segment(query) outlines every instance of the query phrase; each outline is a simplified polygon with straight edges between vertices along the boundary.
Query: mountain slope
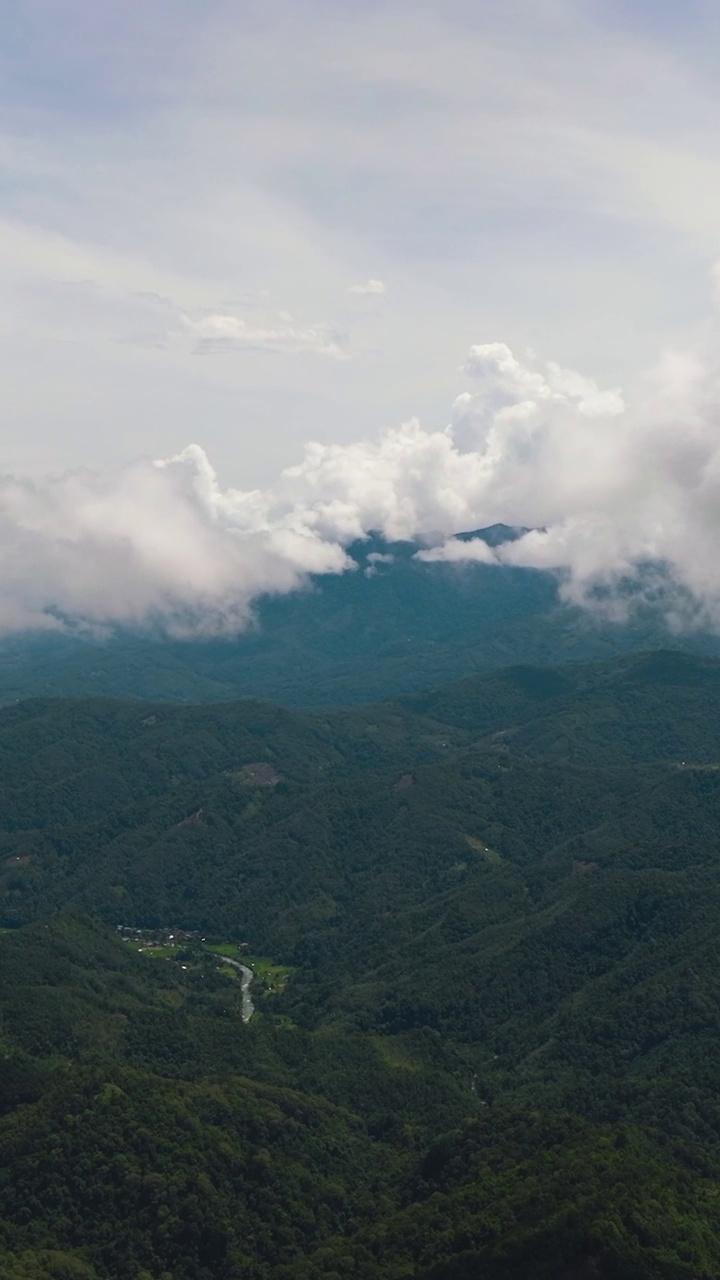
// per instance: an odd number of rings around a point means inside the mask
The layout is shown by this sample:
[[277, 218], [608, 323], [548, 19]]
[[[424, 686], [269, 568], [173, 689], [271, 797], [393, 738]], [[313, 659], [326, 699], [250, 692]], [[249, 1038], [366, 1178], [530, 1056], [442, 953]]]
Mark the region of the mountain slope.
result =
[[[329, 1030], [313, 1034], [275, 1025], [269, 1016], [243, 1027], [228, 981], [147, 959], [88, 922], [66, 918], [0, 937], [0, 999], [3, 1079], [18, 1062], [35, 1072], [34, 1093], [21, 1101], [5, 1095], [0, 1124], [0, 1270], [10, 1280], [144, 1280], [171, 1275], [179, 1280], [328, 1280], [349, 1271], [368, 1280], [535, 1276], [540, 1280], [570, 1280], [571, 1276], [681, 1280], [716, 1274], [720, 1258], [720, 1210], [711, 1171], [698, 1168], [698, 1149], [671, 1143], [649, 1124], [590, 1119], [530, 1102], [480, 1099], [468, 1061], [431, 1033], [381, 1039]], [[27, 1025], [43, 1026], [48, 981], [69, 1026], [86, 1029], [85, 1039], [48, 1037], [29, 1046]], [[11, 1025], [21, 998], [29, 1016]]]
[[[720, 1058], [720, 961], [716, 944], [720, 904], [720, 662], [664, 651], [554, 669], [516, 667], [385, 703], [311, 715], [252, 701], [200, 708], [103, 700], [37, 700], [0, 711], [0, 908], [7, 931], [0, 933], [0, 1274], [18, 1278], [106, 1280], [332, 1280], [350, 1273], [367, 1280], [515, 1280], [520, 1275], [546, 1280], [689, 1280], [720, 1275]], [[116, 924], [196, 929], [215, 938], [218, 953], [247, 943], [255, 969], [256, 1015], [245, 1025], [239, 982], [200, 938], [150, 956], [119, 940]]]
[[[347, 549], [356, 571], [311, 579], [302, 591], [257, 601], [256, 625], [235, 639], [186, 640], [123, 631], [103, 640], [57, 634], [11, 637], [0, 643], [0, 703], [35, 696], [107, 695], [185, 702], [215, 702], [250, 696], [310, 707], [357, 703], [422, 690], [427, 686], [515, 663], [534, 664], [598, 660], [645, 647], [671, 644], [717, 657], [720, 647], [717, 636], [697, 634], [672, 639], [661, 615], [640, 608], [627, 626], [606, 622], [601, 616], [562, 604], [555, 574], [504, 565], [429, 563], [416, 559], [420, 543], [390, 543], [373, 536]], [[470, 534], [493, 546], [509, 540], [514, 532], [501, 525]]]

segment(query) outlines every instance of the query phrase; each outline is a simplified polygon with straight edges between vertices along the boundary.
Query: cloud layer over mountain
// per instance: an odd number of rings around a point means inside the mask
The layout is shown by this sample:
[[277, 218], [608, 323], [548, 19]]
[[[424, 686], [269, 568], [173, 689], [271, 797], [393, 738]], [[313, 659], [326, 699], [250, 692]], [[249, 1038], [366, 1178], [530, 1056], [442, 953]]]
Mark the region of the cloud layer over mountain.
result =
[[[164, 461], [140, 460], [116, 472], [73, 471], [38, 482], [8, 477], [0, 480], [0, 625], [4, 630], [65, 625], [159, 624], [175, 634], [233, 631], [248, 624], [258, 594], [296, 590], [310, 575], [353, 571], [345, 547], [374, 530], [391, 539], [427, 538], [432, 544], [419, 555], [427, 560], [503, 562], [559, 570], [567, 597], [587, 604], [602, 587], [606, 604], [619, 600], [613, 589], [643, 566], [646, 591], [668, 576], [678, 589], [671, 610], [682, 600], [683, 617], [720, 626], [720, 432], [718, 376], [711, 359], [696, 352], [667, 354], [645, 381], [641, 402], [626, 406], [619, 390], [600, 388], [594, 380], [529, 353], [521, 360], [502, 342], [472, 346], [463, 370], [473, 388], [457, 396], [449, 425], [432, 431], [411, 420], [368, 441], [347, 445], [309, 444], [301, 461], [265, 490], [225, 488], [201, 446], [193, 445]], [[452, 534], [499, 521], [536, 530], [492, 552], [481, 542], [453, 540]]]

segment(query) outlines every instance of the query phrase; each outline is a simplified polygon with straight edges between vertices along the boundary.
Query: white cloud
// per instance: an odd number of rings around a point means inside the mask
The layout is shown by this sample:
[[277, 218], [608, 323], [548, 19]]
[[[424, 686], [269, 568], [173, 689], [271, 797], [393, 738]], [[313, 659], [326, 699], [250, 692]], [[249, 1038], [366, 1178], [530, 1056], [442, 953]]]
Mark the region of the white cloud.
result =
[[[653, 387], [634, 378], [636, 369], [704, 324], [705, 284], [697, 264], [716, 251], [720, 185], [720, 91], [712, 61], [719, 21], [707, 4], [679, 17], [669, 9], [638, 38], [622, 6], [489, 0], [478, 13], [459, 0], [424, 5], [409, 25], [404, 6], [277, 5], [268, 24], [257, 6], [179, 6], [168, 23], [165, 3], [99, 9], [91, 25], [77, 3], [61, 32], [55, 5], [39, 0], [8, 25], [0, 82], [6, 134], [0, 138], [0, 375], [4, 387], [5, 467], [34, 475], [83, 463], [87, 468], [50, 481], [4, 481], [0, 487], [0, 595], [5, 626], [48, 617], [49, 607], [91, 619], [198, 616], [242, 621], [257, 590], [292, 587], [309, 568], [342, 567], [345, 542], [372, 527], [400, 537], [430, 529], [447, 534], [497, 520], [548, 527], [498, 554], [566, 569], [566, 590], [579, 600], [644, 557], [665, 558], [688, 590], [715, 610], [716, 410], [720, 397], [712, 341], [663, 358]], [[174, 455], [183, 441], [200, 437], [224, 484], [197, 450], [162, 468], [121, 464], [134, 454]], [[459, 354], [475, 335], [498, 333], [505, 341], [473, 346], [449, 428], [443, 427]], [[560, 355], [557, 362], [517, 356], [530, 343]], [[445, 555], [487, 554], [452, 542]], [[316, 439], [297, 466], [287, 466], [308, 438]], [[378, 423], [405, 423], [375, 438]]]
[[367, 555], [367, 564], [363, 574], [367, 577], [376, 576], [379, 571], [378, 566], [393, 564], [395, 559], [394, 555], [376, 552], [373, 552]]
[[635, 580], [635, 600], [655, 600], [676, 625], [720, 626], [720, 366], [716, 358], [717, 335], [711, 330], [701, 351], [667, 352], [647, 379], [645, 397], [625, 409], [618, 392], [602, 392], [592, 381], [549, 364], [544, 374], [519, 363], [501, 343], [473, 350], [467, 367], [481, 380], [481, 390], [458, 400], [453, 435], [461, 438], [477, 473], [475, 495], [483, 520], [535, 526], [534, 531], [489, 553], [481, 542], [451, 540], [420, 557], [453, 561], [480, 559], [560, 571], [566, 599], [598, 608], [600, 587], [603, 607], [619, 617], [633, 604], [626, 584]]
[[619, 390], [601, 391], [595, 381], [573, 370], [565, 369], [550, 360], [541, 372], [522, 365], [504, 343], [490, 343], [471, 347], [464, 371], [481, 382], [483, 386], [482, 397], [486, 400], [507, 400], [508, 406], [515, 410], [519, 404], [573, 402], [581, 414], [588, 416], [613, 416], [623, 412], [624, 404]]
[[278, 322], [262, 324], [249, 323], [241, 317], [231, 314], [211, 313], [195, 319], [183, 316], [184, 323], [195, 339], [193, 349], [197, 354], [226, 353], [242, 350], [260, 350], [290, 354], [310, 354], [342, 359], [348, 358], [341, 335], [326, 324], [295, 325], [288, 313], [279, 313]]
[[38, 485], [9, 478], [0, 481], [0, 625], [4, 630], [55, 624], [58, 617], [84, 623], [158, 623], [173, 633], [236, 630], [248, 624], [251, 601], [258, 593], [293, 590], [307, 573], [339, 572], [347, 565], [340, 546], [322, 541], [311, 529], [278, 522], [275, 528], [264, 528], [253, 521], [253, 495], [229, 495], [221, 493], [214, 473], [201, 449], [191, 447], [177, 458], [159, 465], [141, 461], [113, 474], [71, 472]]
[[309, 322], [296, 318], [287, 310], [270, 308], [268, 297], [258, 293], [219, 307], [197, 307], [152, 289], [132, 289], [106, 271], [104, 279], [68, 277], [57, 279], [43, 289], [46, 333], [66, 341], [92, 337], [150, 349], [175, 350], [197, 354], [254, 351], [327, 356], [336, 359], [348, 358], [348, 338], [335, 326], [323, 321]]
[[[643, 565], [665, 565], [683, 600], [693, 617], [720, 626], [720, 368], [700, 352], [664, 356], [648, 381], [645, 399], [625, 409], [619, 391], [604, 392], [593, 379], [533, 357], [521, 362], [504, 343], [473, 346], [465, 367], [475, 386], [457, 399], [452, 423], [443, 429], [427, 430], [413, 419], [370, 440], [349, 445], [310, 443], [302, 460], [264, 490], [224, 487], [204, 450], [195, 444], [157, 464], [141, 461], [113, 473], [70, 472], [40, 484], [7, 478], [0, 483], [0, 626], [47, 625], [62, 616], [87, 624], [159, 622], [174, 632], [230, 630], [246, 626], [258, 594], [295, 590], [312, 574], [344, 572], [352, 567], [344, 548], [374, 530], [393, 540], [442, 533], [447, 541], [419, 555], [421, 559], [519, 564], [562, 571], [567, 598], [588, 604], [599, 586], [612, 590]], [[455, 532], [500, 522], [540, 530], [497, 548], [451, 537]], [[372, 552], [371, 567], [386, 560], [384, 553]]]
[[[264, 483], [311, 434], [341, 443], [418, 412], [424, 421], [439, 421], [453, 389], [453, 365], [474, 334], [499, 333], [515, 352], [532, 343], [558, 355], [559, 365], [594, 369], [604, 386], [626, 381], [657, 347], [698, 322], [703, 306], [698, 262], [716, 250], [720, 183], [720, 92], [709, 57], [718, 27], [707, 5], [685, 17], [679, 41], [658, 21], [639, 38], [618, 6], [490, 0], [475, 14], [462, 0], [430, 1], [408, 23], [404, 5], [334, 6], [280, 0], [268, 24], [256, 4], [180, 6], [169, 24], [165, 0], [100, 10], [89, 27], [77, 2], [61, 32], [56, 5], [38, 0], [9, 23], [3, 50], [0, 229], [0, 373], [6, 392], [7, 459], [22, 470], [92, 461], [109, 465], [142, 449], [163, 454], [194, 434], [198, 420], [211, 456], [230, 474], [238, 429], [257, 428], [235, 483]], [[189, 323], [168, 333], [161, 316], [127, 300], [137, 293], [172, 299]], [[222, 335], [194, 334], [190, 326], [209, 316], [231, 317]], [[91, 281], [91, 287], [63, 300], [58, 285]], [[276, 352], [307, 354], [277, 373]], [[196, 360], [197, 351], [234, 353], [239, 359]], [[353, 361], [336, 358], [348, 346], [342, 335], [351, 325]], [[391, 281], [386, 293], [348, 295], [348, 288], [368, 291]], [[254, 312], [227, 299], [254, 298]]]
[[386, 286], [382, 280], [370, 278], [365, 284], [356, 284], [349, 287], [348, 292], [352, 294], [366, 296], [381, 296], [385, 295], [387, 291]]
[[480, 538], [465, 540], [451, 538], [440, 545], [419, 551], [415, 558], [421, 561], [429, 563], [472, 563], [499, 564], [498, 558], [490, 547]]

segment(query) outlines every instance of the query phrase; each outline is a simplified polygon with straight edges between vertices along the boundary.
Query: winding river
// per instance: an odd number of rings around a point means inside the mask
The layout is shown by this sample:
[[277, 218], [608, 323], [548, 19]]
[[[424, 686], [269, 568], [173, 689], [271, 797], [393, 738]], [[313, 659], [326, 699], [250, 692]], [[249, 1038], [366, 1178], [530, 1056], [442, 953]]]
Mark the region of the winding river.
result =
[[220, 959], [225, 963], [232, 966], [240, 971], [242, 1006], [242, 1019], [244, 1023], [248, 1023], [254, 1012], [254, 1004], [250, 992], [250, 987], [254, 977], [253, 970], [247, 966], [227, 956], [221, 956]]

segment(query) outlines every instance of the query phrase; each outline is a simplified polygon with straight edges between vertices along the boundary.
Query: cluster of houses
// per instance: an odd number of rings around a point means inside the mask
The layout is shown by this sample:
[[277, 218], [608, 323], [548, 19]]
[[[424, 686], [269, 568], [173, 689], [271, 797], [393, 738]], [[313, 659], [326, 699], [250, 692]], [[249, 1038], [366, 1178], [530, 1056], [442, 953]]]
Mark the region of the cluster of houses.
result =
[[180, 946], [193, 941], [206, 941], [205, 937], [197, 931], [174, 928], [136, 928], [125, 925], [117, 925], [116, 930], [123, 940], [133, 944], [139, 948], [163, 947], [176, 945]]

